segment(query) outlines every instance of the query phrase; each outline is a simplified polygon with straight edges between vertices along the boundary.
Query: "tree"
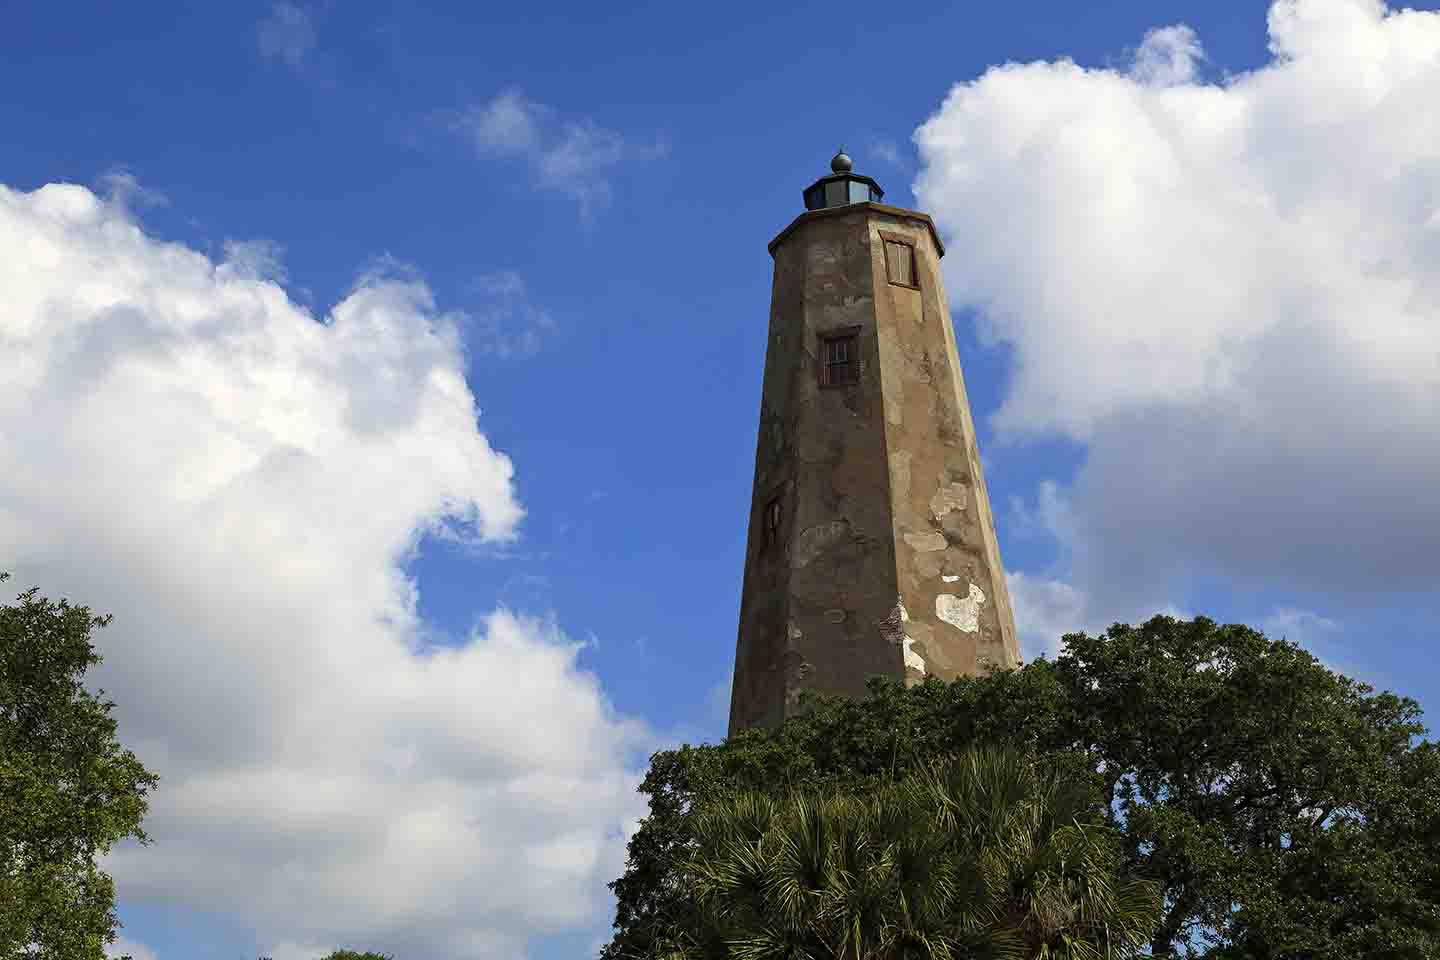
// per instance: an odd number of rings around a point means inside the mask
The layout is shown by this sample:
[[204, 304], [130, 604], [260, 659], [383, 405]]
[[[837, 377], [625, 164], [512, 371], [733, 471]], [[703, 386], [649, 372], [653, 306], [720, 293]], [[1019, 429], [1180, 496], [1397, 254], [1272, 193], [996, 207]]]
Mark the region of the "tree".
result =
[[658, 752], [640, 789], [650, 797], [651, 812], [631, 841], [626, 872], [611, 885], [617, 897], [616, 932], [603, 954], [609, 960], [644, 954], [682, 897], [677, 879], [697, 843], [694, 812], [710, 796], [741, 787], [780, 796], [792, 786], [852, 793], [977, 744], [1001, 740], [1042, 755], [1075, 753], [1098, 778], [1109, 824], [1120, 833], [1125, 868], [1160, 884], [1164, 912], [1149, 944], [1154, 956], [1312, 960], [1359, 956], [1397, 958], [1440, 956], [1440, 750], [1424, 741], [1419, 705], [1337, 675], [1291, 642], [1270, 639], [1244, 626], [1156, 617], [1139, 626], [1114, 625], [1104, 635], [1068, 634], [1056, 661], [1041, 659], [1015, 670], [945, 683], [932, 679], [910, 688], [875, 680], [865, 701], [812, 698], [808, 712], [773, 731], [748, 731], [722, 744]]
[[117, 722], [108, 715], [115, 704], [86, 692], [80, 678], [88, 667], [102, 661], [91, 644], [91, 629], [106, 626], [110, 617], [93, 617], [89, 608], [46, 600], [34, 588], [19, 595], [17, 606], [0, 606], [0, 956], [36, 960], [99, 960], [116, 935], [113, 880], [96, 866], [96, 859], [124, 837], [149, 842], [140, 825], [147, 809], [146, 795], [159, 780], [116, 741]]
[[1117, 876], [1120, 852], [1114, 831], [1104, 825], [1094, 785], [1057, 766], [1038, 763], [1012, 751], [974, 750], [858, 795], [796, 791], [782, 802], [752, 791], [706, 802], [697, 819], [697, 848], [682, 872], [691, 905], [666, 928], [655, 952], [672, 960], [756, 959], [798, 957], [868, 960], [968, 957], [1032, 957], [1046, 950], [1057, 960], [1136, 956], [1158, 920], [1159, 898], [1155, 884]]

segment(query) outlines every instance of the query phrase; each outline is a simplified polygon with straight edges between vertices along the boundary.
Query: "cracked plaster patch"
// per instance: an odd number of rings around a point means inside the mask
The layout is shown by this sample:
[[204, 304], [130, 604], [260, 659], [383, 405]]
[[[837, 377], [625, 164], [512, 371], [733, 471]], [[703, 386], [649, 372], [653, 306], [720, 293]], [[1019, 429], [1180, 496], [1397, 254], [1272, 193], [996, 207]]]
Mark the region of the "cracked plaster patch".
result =
[[923, 580], [932, 579], [939, 575], [945, 567], [946, 559], [945, 554], [938, 552], [917, 552], [913, 553], [912, 564], [918, 576]]
[[954, 510], [964, 510], [968, 503], [968, 488], [963, 484], [954, 482], [941, 486], [937, 492], [930, 500], [930, 507], [931, 511], [937, 519], [942, 517]]
[[969, 595], [963, 598], [952, 594], [939, 594], [936, 599], [936, 614], [937, 618], [954, 626], [963, 632], [977, 632], [979, 628], [978, 620], [980, 607], [986, 601], [982, 590], [972, 583], [969, 588]]
[[967, 539], [967, 532], [970, 528], [966, 512], [962, 510], [954, 510], [939, 519], [941, 529], [951, 536], [959, 540]]
[[942, 533], [934, 532], [924, 533], [904, 533], [904, 541], [915, 550], [923, 552], [944, 550], [948, 542]]

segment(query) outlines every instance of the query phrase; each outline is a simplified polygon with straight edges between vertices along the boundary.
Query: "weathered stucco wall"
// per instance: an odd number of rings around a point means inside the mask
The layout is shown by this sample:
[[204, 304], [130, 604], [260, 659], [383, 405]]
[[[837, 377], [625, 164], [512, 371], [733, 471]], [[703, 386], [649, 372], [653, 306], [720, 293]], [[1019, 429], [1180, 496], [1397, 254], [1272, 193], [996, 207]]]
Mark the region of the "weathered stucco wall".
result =
[[[885, 403], [885, 435], [891, 482], [891, 504], [907, 679], [918, 680], [928, 673], [947, 679], [1020, 664], [1012, 612], [940, 271], [938, 251], [928, 222], [876, 211], [869, 218], [874, 283], [877, 338], [880, 350], [880, 380]], [[888, 282], [882, 244], [885, 239], [905, 242], [914, 248], [918, 290]]]
[[[944, 677], [1018, 663], [1013, 622], [938, 268], [939, 250], [928, 217], [876, 203], [809, 212], [796, 220], [772, 245], [775, 269], [730, 722], [731, 733], [755, 725], [773, 726], [795, 711], [802, 689], [860, 697], [871, 675], [918, 678], [928, 672]], [[857, 335], [859, 381], [845, 386], [820, 386], [821, 339], [842, 331]], [[919, 290], [888, 282], [881, 233], [914, 244]], [[773, 502], [780, 507], [778, 536], [766, 535], [766, 511]]]

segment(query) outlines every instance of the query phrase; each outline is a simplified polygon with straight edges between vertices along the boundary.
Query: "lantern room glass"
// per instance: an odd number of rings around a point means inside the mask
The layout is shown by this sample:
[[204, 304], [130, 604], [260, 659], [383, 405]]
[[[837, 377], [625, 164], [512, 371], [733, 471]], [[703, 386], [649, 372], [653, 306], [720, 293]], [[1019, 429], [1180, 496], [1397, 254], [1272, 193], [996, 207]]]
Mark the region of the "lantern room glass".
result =
[[856, 203], [881, 202], [884, 192], [871, 178], [850, 172], [847, 158], [845, 168], [832, 175], [820, 178], [803, 191], [804, 208], [811, 211], [840, 207]]

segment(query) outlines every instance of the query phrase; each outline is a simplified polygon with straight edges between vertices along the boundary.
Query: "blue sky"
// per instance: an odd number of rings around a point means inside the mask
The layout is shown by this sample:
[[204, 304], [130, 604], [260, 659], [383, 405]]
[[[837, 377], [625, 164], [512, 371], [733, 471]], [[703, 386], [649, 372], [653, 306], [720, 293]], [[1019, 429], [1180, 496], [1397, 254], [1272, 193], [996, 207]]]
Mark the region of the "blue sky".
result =
[[648, 751], [724, 734], [771, 277], [766, 243], [802, 209], [799, 195], [841, 143], [897, 204], [932, 212], [947, 242], [946, 283], [1027, 656], [1053, 650], [1057, 634], [1166, 610], [1248, 623], [1299, 639], [1336, 668], [1430, 703], [1440, 698], [1432, 660], [1440, 475], [1440, 16], [1355, 0], [1285, 0], [1270, 8], [1238, 3], [844, 4], [451, 4], [6, 5], [0, 40], [0, 288], [0, 569], [117, 616], [99, 641], [124, 738], [163, 779], [150, 821], [155, 846], [112, 855], [127, 946], [140, 958], [316, 957], [346, 942], [405, 957], [571, 957], [601, 940]]

